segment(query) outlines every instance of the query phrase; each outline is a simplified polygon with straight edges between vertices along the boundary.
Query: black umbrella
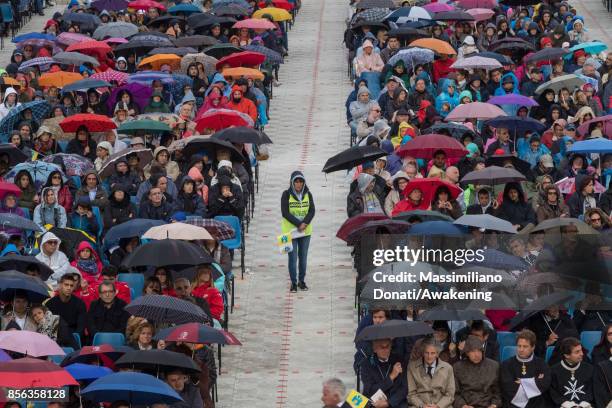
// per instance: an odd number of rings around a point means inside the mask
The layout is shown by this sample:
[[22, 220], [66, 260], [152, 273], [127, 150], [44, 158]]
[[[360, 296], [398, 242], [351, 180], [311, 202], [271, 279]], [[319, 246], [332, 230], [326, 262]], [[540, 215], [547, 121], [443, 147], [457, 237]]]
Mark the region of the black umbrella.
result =
[[347, 237], [347, 243], [350, 245], [357, 245], [361, 240], [362, 236], [374, 236], [378, 231], [382, 230], [389, 234], [402, 234], [409, 230], [411, 224], [402, 220], [394, 219], [384, 219], [382, 220], [377, 220], [369, 221], [355, 228]]
[[[61, 241], [60, 249], [66, 254], [71, 255], [75, 253], [76, 248], [82, 241], [86, 241], [95, 248], [96, 246], [95, 238], [91, 236], [80, 230], [71, 228], [65, 228], [53, 227], [49, 230], [58, 237]], [[41, 238], [45, 235], [43, 235], [39, 238]]]
[[503, 167], [507, 164], [511, 164], [517, 170], [524, 175], [529, 174], [531, 169], [531, 165], [527, 162], [518, 158], [513, 155], [503, 154], [505, 155], [494, 155], [487, 158], [485, 162], [486, 166], [496, 166]]
[[258, 145], [263, 144], [269, 144], [273, 141], [264, 133], [248, 127], [231, 127], [219, 131], [213, 134], [211, 137], [226, 141], [233, 143], [250, 143]]
[[538, 51], [526, 58], [525, 62], [529, 63], [531, 62], [548, 61], [558, 60], [570, 52], [566, 48], [558, 48], [552, 47], [550, 48], [543, 48], [542, 50]]
[[120, 368], [129, 368], [149, 371], [153, 371], [157, 373], [166, 369], [179, 369], [183, 371], [187, 374], [197, 373], [202, 372], [193, 360], [184, 354], [165, 350], [154, 349], [152, 350], [134, 350], [126, 353], [115, 362], [115, 365]]
[[388, 34], [391, 36], [397, 37], [404, 40], [409, 39], [415, 39], [428, 37], [429, 35], [425, 30], [409, 27], [402, 26], [395, 28], [391, 29]]
[[518, 37], [514, 37], [512, 38], [507, 38], [493, 42], [489, 47], [489, 51], [495, 52], [504, 51], [535, 51], [534, 46], [530, 43]]
[[115, 346], [107, 344], [97, 346], [84, 346], [80, 349], [67, 354], [60, 364], [61, 367], [76, 363], [104, 365], [106, 364], [111, 365], [110, 363], [114, 364], [114, 362], [126, 353], [135, 350], [128, 346]]
[[5, 270], [0, 273], [0, 300], [7, 302], [11, 302], [16, 294], [20, 292], [25, 294], [28, 299], [31, 303], [42, 303], [45, 299], [49, 297], [49, 289], [41, 279], [13, 270]]
[[194, 36], [182, 37], [173, 40], [174, 44], [178, 47], [191, 47], [195, 48], [211, 46], [219, 43], [219, 41], [213, 37], [204, 35], [192, 35]]
[[434, 13], [432, 20], [441, 21], [474, 21], [474, 17], [470, 14], [462, 10], [453, 10], [451, 11], [446, 11]]
[[124, 265], [129, 268], [143, 266], [155, 266], [155, 267], [180, 265], [189, 266], [212, 263], [214, 260], [207, 252], [197, 245], [190, 242], [177, 240], [165, 239], [151, 242], [138, 247], [124, 260]]
[[155, 48], [148, 52], [148, 55], [167, 54], [174, 54], [182, 57], [188, 54], [192, 54], [197, 53], [197, 49], [190, 47], [159, 47]]
[[43, 229], [32, 221], [24, 217], [11, 213], [0, 213], [0, 226], [4, 229], [14, 228], [17, 229], [28, 230], [40, 232]]
[[187, 19], [187, 23], [191, 29], [195, 32], [200, 31], [204, 31], [208, 29], [213, 25], [218, 24], [235, 23], [236, 19], [232, 17], [226, 16], [216, 16], [211, 14], [205, 13], [192, 13]]
[[547, 129], [546, 125], [545, 125], [539, 121], [529, 117], [513, 116], [502, 116], [484, 121], [484, 124], [496, 128], [506, 128], [510, 133], [531, 132], [537, 132], [541, 133]]
[[126, 311], [135, 316], [146, 318], [148, 320], [157, 323], [162, 323], [179, 324], [195, 322], [206, 323], [210, 321], [209, 317], [200, 307], [195, 304], [175, 297], [162, 295], [146, 295], [133, 300], [130, 304], [125, 307]]
[[19, 163], [27, 161], [29, 157], [26, 154], [10, 143], [2, 143], [0, 146], [0, 156], [7, 155], [9, 159], [9, 167], [12, 167]]
[[62, 92], [68, 92], [88, 90], [89, 89], [94, 88], [111, 87], [112, 85], [105, 81], [98, 79], [85, 78], [85, 79], [80, 80], [67, 85], [62, 88]]
[[178, 15], [163, 15], [165, 16], [160, 16], [152, 20], [148, 23], [145, 25], [150, 26], [154, 26], [162, 24], [166, 24], [171, 22], [175, 22], [184, 23], [186, 20], [184, 16]]
[[430, 321], [441, 320], [445, 321], [480, 320], [487, 320], [487, 317], [483, 313], [478, 310], [470, 309], [460, 309], [444, 304], [427, 310], [417, 317], [419, 321]]
[[471, 136], [473, 140], [478, 137], [475, 132], [466, 126], [462, 124], [452, 122], [448, 123], [444, 123], [440, 122], [421, 132], [423, 134], [443, 134], [448, 135], [454, 138], [459, 140], [466, 135]]
[[217, 59], [220, 59], [226, 56], [230, 55], [234, 53], [242, 52], [243, 50], [230, 44], [217, 44], [203, 50], [203, 54], [204, 53]]
[[39, 270], [41, 280], [45, 281], [53, 274], [53, 270], [48, 266], [37, 259], [33, 256], [27, 256], [12, 254], [0, 257], [0, 270], [6, 270], [13, 269], [20, 272], [25, 272], [29, 267], [34, 266]]
[[401, 320], [387, 320], [382, 323], [369, 326], [363, 329], [355, 338], [355, 342], [376, 340], [381, 339], [396, 338], [418, 336], [433, 334], [433, 329], [427, 324], [422, 322]]
[[391, 0], [362, 0], [355, 4], [356, 9], [360, 9], [381, 8], [388, 8], [392, 9], [396, 7], [395, 3]]
[[207, 137], [195, 136], [189, 138], [183, 150], [183, 155], [188, 157], [204, 149], [210, 156], [209, 156], [213, 161], [216, 157], [216, 152], [221, 149], [229, 150], [231, 153], [232, 161], [236, 161], [245, 162], [245, 158], [240, 151], [228, 141]]
[[491, 58], [497, 60], [501, 64], [505, 66], [510, 65], [514, 62], [511, 59], [504, 55], [494, 52], [488, 51], [484, 51], [486, 52], [482, 52], [478, 53], [478, 56], [487, 58]]
[[473, 171], [465, 175], [461, 181], [462, 184], [467, 184], [494, 185], [503, 184], [511, 182], [520, 182], [526, 180], [525, 176], [521, 173], [514, 169], [510, 168], [501, 167], [493, 165], [485, 168], [485, 169]]
[[350, 27], [351, 29], [355, 29], [363, 27], [376, 27], [388, 29], [387, 25], [383, 22], [369, 21], [361, 19], [359, 19], [352, 23]]
[[474, 310], [492, 309], [503, 310], [511, 310], [516, 309], [516, 304], [511, 298], [506, 295], [502, 293], [492, 293], [490, 301], [483, 300], [479, 299], [478, 300], [474, 300], [468, 304], [467, 308]]
[[234, 3], [228, 3], [224, 4], [219, 2], [217, 5], [213, 5], [212, 13], [218, 16], [247, 16], [251, 15], [251, 11], [246, 8]]
[[333, 156], [327, 160], [322, 171], [326, 173], [329, 173], [341, 170], [349, 170], [356, 166], [368, 161], [373, 161], [379, 158], [387, 155], [387, 153], [376, 146], [371, 145], [367, 146], [353, 146]]
[[92, 30], [102, 23], [99, 17], [93, 14], [86, 13], [82, 13], [66, 12], [62, 17], [63, 20], [69, 22], [81, 24], [81, 28], [91, 29]]
[[437, 211], [423, 210], [413, 210], [400, 213], [392, 217], [393, 219], [397, 219], [412, 223], [416, 221], [424, 222], [429, 221], [445, 221], [452, 222], [455, 220], [447, 215], [441, 213]]
[[[510, 320], [508, 330], [511, 331], [519, 326], [528, 319], [537, 314], [553, 306], [558, 306], [575, 298], [575, 295], [570, 292], [563, 291], [561, 292], [556, 292], [539, 297], [524, 307], [522, 309], [519, 313]], [[542, 323], [548, 325], [548, 323], [543, 316]], [[549, 326], [550, 332], [555, 331]]]

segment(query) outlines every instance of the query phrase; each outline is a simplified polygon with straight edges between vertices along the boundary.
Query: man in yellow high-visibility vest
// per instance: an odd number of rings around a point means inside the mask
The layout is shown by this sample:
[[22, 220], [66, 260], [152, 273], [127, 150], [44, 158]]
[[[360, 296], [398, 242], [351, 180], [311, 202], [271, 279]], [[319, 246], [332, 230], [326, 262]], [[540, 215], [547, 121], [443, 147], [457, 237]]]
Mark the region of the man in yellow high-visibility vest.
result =
[[283, 234], [288, 233], [293, 231], [295, 235], [292, 240], [293, 250], [288, 253], [288, 267], [291, 280], [290, 292], [297, 292], [298, 287], [302, 290], [308, 290], [305, 280], [309, 242], [312, 231], [312, 227], [311, 223], [315, 214], [315, 207], [313, 198], [306, 184], [304, 176], [300, 171], [294, 171], [291, 176], [289, 189], [283, 192], [281, 200], [281, 205], [282, 221], [281, 226]]

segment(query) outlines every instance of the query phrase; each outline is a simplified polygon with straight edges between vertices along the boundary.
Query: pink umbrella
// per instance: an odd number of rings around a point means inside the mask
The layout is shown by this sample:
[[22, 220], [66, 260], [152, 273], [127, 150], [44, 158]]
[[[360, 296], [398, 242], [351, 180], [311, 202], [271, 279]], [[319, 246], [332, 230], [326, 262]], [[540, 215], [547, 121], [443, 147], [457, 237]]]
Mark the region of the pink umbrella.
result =
[[465, 9], [483, 8], [487, 9], [491, 9], [497, 7], [497, 0], [458, 0], [457, 5]]
[[91, 75], [91, 78], [105, 81], [109, 82], [116, 81], [120, 85], [126, 84], [129, 77], [129, 74], [118, 71], [111, 69], [109, 69], [103, 72]]
[[[575, 191], [575, 178], [571, 178], [565, 177], [554, 184], [559, 188], [559, 191], [563, 194], [573, 194]], [[602, 193], [606, 191], [605, 187], [597, 181], [595, 181], [594, 190], [595, 193]]]
[[468, 9], [467, 12], [468, 13], [474, 17], [475, 21], [484, 21], [490, 19], [495, 13], [493, 10], [485, 8], [474, 8], [472, 9]]
[[4, 331], [0, 333], [0, 349], [21, 353], [33, 357], [41, 357], [57, 355], [65, 355], [65, 353], [59, 345], [47, 336], [39, 333], [27, 331]]
[[56, 37], [56, 42], [60, 45], [66, 47], [73, 44], [85, 41], [91, 40], [91, 38], [86, 35], [82, 34], [76, 33], [63, 32]]
[[441, 3], [437, 2], [435, 3], [430, 3], [423, 6], [424, 9], [431, 13], [436, 13], [441, 12], [452, 11], [456, 9], [451, 5], [446, 3]]
[[122, 44], [127, 43], [130, 41], [124, 38], [116, 38], [112, 37], [114, 38], [109, 38], [102, 41], [105, 42], [110, 45], [111, 44]]
[[488, 103], [476, 102], [470, 103], [459, 105], [450, 112], [445, 119], [447, 121], [463, 121], [469, 119], [476, 119], [483, 120], [495, 118], [501, 116], [508, 116], [503, 110], [496, 106]]
[[586, 122], [579, 126], [577, 130], [580, 135], [585, 136], [589, 133], [589, 128], [591, 124], [602, 122], [603, 126], [602, 133], [604, 136], [609, 138], [612, 137], [612, 115], [607, 115], [605, 116], [597, 117]]

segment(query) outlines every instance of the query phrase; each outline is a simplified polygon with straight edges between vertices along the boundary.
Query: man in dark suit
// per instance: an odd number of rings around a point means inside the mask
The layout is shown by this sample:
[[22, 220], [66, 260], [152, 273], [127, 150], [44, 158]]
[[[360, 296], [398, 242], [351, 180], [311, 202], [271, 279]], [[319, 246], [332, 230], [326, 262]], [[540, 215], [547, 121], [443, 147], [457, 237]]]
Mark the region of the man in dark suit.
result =
[[346, 388], [344, 384], [340, 379], [336, 378], [331, 378], [323, 383], [323, 387], [321, 400], [324, 404], [324, 408], [350, 408], [350, 405], [345, 401], [346, 395]]

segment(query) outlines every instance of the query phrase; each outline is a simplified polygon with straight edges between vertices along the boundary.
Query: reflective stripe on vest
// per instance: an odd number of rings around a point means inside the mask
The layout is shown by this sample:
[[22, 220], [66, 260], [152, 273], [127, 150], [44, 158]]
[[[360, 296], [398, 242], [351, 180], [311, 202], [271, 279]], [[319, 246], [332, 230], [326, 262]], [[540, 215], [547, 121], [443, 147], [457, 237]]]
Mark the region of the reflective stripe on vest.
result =
[[[289, 194], [289, 212], [294, 216], [299, 219], [304, 219], [308, 213], [310, 205], [309, 200], [309, 194], [304, 194], [302, 201], [297, 200], [292, 194]], [[293, 224], [284, 218], [283, 218], [281, 227], [284, 234], [292, 230], [297, 228], [299, 226]], [[310, 235], [312, 231], [312, 226], [313, 225], [309, 224], [305, 231], [305, 235]]]

